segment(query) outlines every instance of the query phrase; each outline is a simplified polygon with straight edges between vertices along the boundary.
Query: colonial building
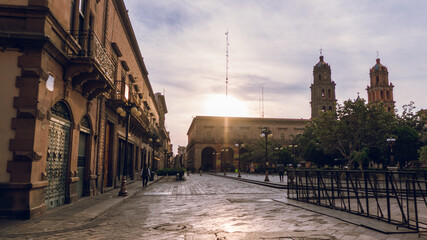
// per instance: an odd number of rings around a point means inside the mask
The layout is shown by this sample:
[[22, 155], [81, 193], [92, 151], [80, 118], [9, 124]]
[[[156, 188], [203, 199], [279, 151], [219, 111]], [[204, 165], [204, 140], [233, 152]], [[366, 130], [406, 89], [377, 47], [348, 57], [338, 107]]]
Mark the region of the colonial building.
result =
[[171, 151], [169, 135], [165, 128], [164, 122], [167, 111], [164, 95], [153, 93], [145, 65], [124, 4], [123, 0], [72, 0], [68, 1], [46, 0], [0, 0], [0, 76], [2, 83], [0, 128], [0, 215], [15, 218], [28, 218], [45, 213], [49, 209], [67, 203], [75, 202], [79, 197], [96, 195], [120, 186], [122, 176], [125, 172], [129, 183], [134, 181], [141, 166], [146, 163], [155, 168], [164, 168], [167, 163], [167, 156], [162, 153]]
[[370, 86], [367, 86], [368, 103], [378, 103], [382, 102], [388, 111], [394, 112], [394, 105], [395, 103], [393, 99], [393, 91], [394, 85], [389, 82], [388, 74], [388, 70], [386, 66], [382, 65], [379, 58], [377, 58], [376, 63], [370, 70]]
[[335, 82], [331, 78], [331, 69], [328, 63], [324, 62], [324, 58], [321, 54], [319, 62], [313, 67], [313, 82], [311, 86], [311, 118], [319, 117], [321, 111], [331, 111], [335, 112], [336, 99], [335, 94]]
[[272, 132], [272, 137], [276, 139], [283, 145], [288, 145], [294, 136], [302, 132], [306, 124], [310, 120], [304, 119], [290, 119], [268, 118], [222, 117], [204, 116], [195, 116], [187, 132], [188, 138], [188, 143], [186, 152], [187, 158], [187, 167], [197, 169], [202, 168], [206, 170], [210, 170], [221, 171], [226, 168], [238, 167], [238, 147], [234, 144], [239, 143], [244, 144], [259, 138], [263, 128], [268, 127]]

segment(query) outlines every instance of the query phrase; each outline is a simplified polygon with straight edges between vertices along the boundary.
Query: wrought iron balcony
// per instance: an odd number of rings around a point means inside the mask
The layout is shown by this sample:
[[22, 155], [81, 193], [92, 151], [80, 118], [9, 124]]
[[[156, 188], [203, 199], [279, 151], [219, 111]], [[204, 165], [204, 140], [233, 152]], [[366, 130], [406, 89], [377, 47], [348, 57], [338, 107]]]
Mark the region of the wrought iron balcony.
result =
[[73, 51], [68, 51], [69, 55], [70, 63], [66, 71], [66, 80], [70, 81], [75, 88], [81, 88], [83, 95], [89, 98], [93, 98], [102, 93], [112, 90], [114, 85], [114, 73], [116, 68], [114, 63], [106, 50], [102, 45], [99, 39], [94, 32], [82, 32], [77, 35], [78, 42], [80, 46], [80, 49]]

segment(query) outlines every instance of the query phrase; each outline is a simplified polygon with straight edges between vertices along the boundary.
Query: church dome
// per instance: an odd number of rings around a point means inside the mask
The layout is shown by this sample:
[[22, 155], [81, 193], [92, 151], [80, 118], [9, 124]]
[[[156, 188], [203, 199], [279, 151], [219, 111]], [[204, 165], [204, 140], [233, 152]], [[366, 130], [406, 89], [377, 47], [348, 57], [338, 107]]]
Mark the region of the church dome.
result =
[[387, 71], [387, 67], [381, 64], [380, 60], [378, 57], [376, 60], [376, 64], [371, 68], [371, 72], [374, 71]]
[[314, 66], [319, 67], [320, 67], [324, 65], [327, 65], [326, 61], [325, 63], [322, 55], [318, 58], [320, 59], [318, 63]]

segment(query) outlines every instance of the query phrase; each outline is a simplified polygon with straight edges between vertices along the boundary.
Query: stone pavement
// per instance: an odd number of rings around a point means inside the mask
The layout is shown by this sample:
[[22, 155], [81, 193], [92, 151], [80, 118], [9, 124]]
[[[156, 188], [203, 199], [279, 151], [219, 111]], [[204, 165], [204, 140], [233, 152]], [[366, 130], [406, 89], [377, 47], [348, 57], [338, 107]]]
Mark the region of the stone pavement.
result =
[[[329, 217], [334, 210], [327, 209], [322, 214], [321, 209], [312, 209], [304, 204], [286, 199], [286, 190], [266, 187], [206, 174], [191, 174], [186, 181], [175, 181], [174, 177], [166, 177], [142, 190], [140, 181], [128, 185], [129, 197], [117, 197], [119, 189], [94, 197], [83, 199], [74, 204], [66, 205], [50, 210], [45, 216], [25, 221], [0, 221], [0, 239], [16, 238], [21, 239], [216, 239], [332, 239], [425, 239], [425, 237], [414, 233], [406, 234], [402, 233], [388, 234], [377, 232], [350, 221], [341, 221], [339, 217]], [[264, 176], [247, 174], [248, 179], [264, 181]], [[376, 221], [365, 223], [365, 227], [380, 224]], [[274, 181], [274, 175], [269, 181]]]
[[[0, 219], [0, 240], [3, 234], [13, 234], [17, 233], [22, 234], [47, 233], [53, 233], [62, 232], [66, 230], [75, 229], [79, 228], [91, 222], [106, 211], [132, 196], [142, 188], [142, 184], [140, 180], [135, 181], [127, 184], [128, 196], [117, 196], [121, 188], [114, 189], [98, 196], [90, 197], [85, 197], [72, 204], [65, 204], [50, 210], [45, 215], [29, 220], [20, 220]], [[155, 181], [149, 181], [148, 186], [149, 186], [162, 178], [160, 177], [155, 179]]]

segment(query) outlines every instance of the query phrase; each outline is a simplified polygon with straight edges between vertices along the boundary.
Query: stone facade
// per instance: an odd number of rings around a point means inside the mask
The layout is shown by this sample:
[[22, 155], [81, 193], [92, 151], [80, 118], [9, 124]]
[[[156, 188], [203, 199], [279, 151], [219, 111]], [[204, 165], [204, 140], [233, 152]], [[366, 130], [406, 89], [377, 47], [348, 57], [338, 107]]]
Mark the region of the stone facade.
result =
[[222, 171], [225, 165], [228, 169], [233, 166], [237, 167], [238, 150], [235, 143], [247, 143], [256, 139], [260, 138], [261, 131], [264, 127], [268, 127], [272, 131], [273, 137], [279, 141], [283, 146], [288, 145], [294, 136], [302, 132], [309, 120], [305, 119], [257, 118], [229, 117], [197, 116], [194, 117], [187, 133], [188, 137], [188, 143], [186, 153], [187, 163], [187, 167], [197, 169], [202, 168], [208, 170]]
[[388, 71], [387, 67], [381, 64], [379, 58], [377, 58], [376, 63], [370, 70], [370, 86], [367, 87], [368, 103], [378, 103], [382, 102], [387, 110], [390, 112], [394, 112], [394, 107], [395, 103], [393, 99], [393, 90], [394, 86], [391, 82], [389, 84]]
[[[30, 218], [44, 213], [49, 209], [64, 204], [74, 202], [81, 197], [100, 194], [111, 188], [119, 187], [121, 177], [125, 171], [129, 182], [138, 179], [138, 172], [144, 162], [155, 168], [164, 168], [168, 162], [163, 152], [171, 151], [169, 135], [164, 126], [164, 121], [167, 110], [164, 95], [154, 95], [148, 76], [123, 0], [74, 0], [68, 1], [46, 0], [0, 0], [0, 76], [2, 80], [2, 106], [0, 146], [1, 155], [0, 162], [0, 215], [12, 218]], [[129, 109], [133, 106], [143, 114], [139, 116], [129, 111], [121, 116], [115, 111], [119, 107]], [[128, 143], [126, 148], [126, 127], [129, 126]], [[152, 144], [150, 138], [160, 139]], [[124, 158], [126, 149], [128, 158]]]

